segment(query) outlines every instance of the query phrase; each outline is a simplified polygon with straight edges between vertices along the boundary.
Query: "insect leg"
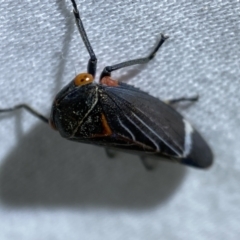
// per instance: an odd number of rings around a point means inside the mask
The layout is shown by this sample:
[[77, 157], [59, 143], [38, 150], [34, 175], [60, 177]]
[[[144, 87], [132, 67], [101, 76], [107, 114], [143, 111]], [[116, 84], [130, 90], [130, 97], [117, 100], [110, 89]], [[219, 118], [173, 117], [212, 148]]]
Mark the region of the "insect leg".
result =
[[172, 99], [164, 101], [166, 103], [171, 105], [172, 104], [178, 103], [179, 102], [188, 101], [193, 102], [198, 101], [199, 97], [197, 94], [196, 96], [192, 97], [183, 97], [176, 99]]
[[97, 65], [97, 59], [95, 54], [90, 43], [83, 25], [82, 20], [81, 20], [79, 11], [76, 4], [75, 0], [71, 0], [74, 9], [73, 12], [75, 17], [75, 21], [82, 39], [88, 52], [90, 56], [90, 58], [88, 62], [88, 66], [87, 69], [88, 73], [95, 77]]
[[111, 149], [107, 148], [105, 148], [106, 155], [110, 158], [114, 158], [116, 156], [115, 152]]
[[149, 171], [152, 170], [156, 169], [157, 165], [157, 161], [153, 159], [149, 159], [144, 156], [140, 156], [140, 160], [141, 160], [143, 164], [147, 171], [148, 169]]
[[13, 107], [14, 108], [0, 109], [0, 113], [5, 112], [11, 112], [16, 110], [22, 108], [26, 110], [33, 115], [41, 120], [46, 123], [48, 123], [48, 118], [47, 118], [41, 114], [39, 113], [31, 107], [25, 104], [20, 104]]
[[159, 49], [168, 37], [169, 36], [164, 36], [162, 33], [161, 36], [160, 40], [157, 45], [152, 52], [148, 56], [144, 58], [140, 58], [127, 61], [111, 66], [109, 66], [105, 67], [101, 74], [100, 79], [100, 81], [103, 77], [107, 76], [110, 76], [112, 71], [113, 71], [126, 67], [138, 64], [143, 64], [147, 63], [154, 58], [155, 55]]

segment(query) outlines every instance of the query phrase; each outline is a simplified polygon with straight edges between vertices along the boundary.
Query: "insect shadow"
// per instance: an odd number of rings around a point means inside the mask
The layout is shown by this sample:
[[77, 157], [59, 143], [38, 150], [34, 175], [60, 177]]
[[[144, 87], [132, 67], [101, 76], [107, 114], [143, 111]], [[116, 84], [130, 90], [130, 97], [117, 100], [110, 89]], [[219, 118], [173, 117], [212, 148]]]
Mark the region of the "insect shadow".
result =
[[[185, 166], [160, 161], [158, 169], [150, 173], [144, 169], [137, 156], [122, 153], [118, 153], [117, 157], [112, 160], [108, 159], [103, 148], [67, 141], [59, 137], [57, 132], [50, 131], [47, 125], [43, 124], [39, 124], [28, 134], [19, 139], [18, 143], [12, 151], [3, 161], [0, 170], [0, 198], [5, 204], [17, 207], [31, 207], [38, 206], [47, 207], [51, 206], [68, 207], [92, 207], [137, 208], [147, 208], [163, 203], [174, 194], [184, 178], [186, 171]], [[21, 124], [19, 120], [16, 124]]]

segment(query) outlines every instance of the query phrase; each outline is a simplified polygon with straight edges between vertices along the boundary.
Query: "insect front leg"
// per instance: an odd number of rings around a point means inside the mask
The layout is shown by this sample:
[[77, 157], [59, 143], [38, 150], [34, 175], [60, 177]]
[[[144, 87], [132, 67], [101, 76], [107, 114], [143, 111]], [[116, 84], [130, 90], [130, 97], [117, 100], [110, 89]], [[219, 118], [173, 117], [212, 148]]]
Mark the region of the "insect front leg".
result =
[[79, 11], [76, 4], [75, 0], [71, 0], [73, 7], [73, 11], [75, 19], [75, 21], [82, 39], [89, 54], [90, 58], [88, 62], [88, 68], [87, 66], [88, 72], [88, 73], [95, 77], [97, 65], [97, 59], [95, 54], [93, 50], [87, 35], [82, 22]]
[[143, 58], [139, 58], [127, 61], [111, 66], [109, 66], [105, 67], [101, 74], [100, 79], [100, 83], [102, 78], [103, 79], [105, 77], [111, 76], [111, 72], [115, 71], [122, 68], [128, 67], [134, 65], [141, 64], [145, 64], [147, 63], [154, 58], [157, 52], [165, 41], [168, 39], [168, 38], [169, 37], [162, 34], [161, 33], [161, 37], [157, 45], [153, 50], [148, 56]]
[[21, 104], [17, 105], [11, 108], [1, 109], [0, 108], [0, 113], [7, 112], [11, 112], [16, 110], [19, 109], [23, 108], [24, 109], [33, 115], [38, 118], [42, 121], [46, 123], [48, 123], [48, 118], [47, 118], [35, 110], [31, 107], [26, 104]]

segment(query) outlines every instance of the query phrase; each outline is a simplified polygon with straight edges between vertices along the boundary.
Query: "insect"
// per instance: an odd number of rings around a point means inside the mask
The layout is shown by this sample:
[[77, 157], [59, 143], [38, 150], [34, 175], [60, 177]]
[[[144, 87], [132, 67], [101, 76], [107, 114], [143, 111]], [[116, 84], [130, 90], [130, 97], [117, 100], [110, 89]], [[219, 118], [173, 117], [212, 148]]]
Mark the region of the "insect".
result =
[[54, 129], [58, 130], [62, 137], [74, 141], [104, 146], [111, 149], [117, 149], [139, 154], [144, 164], [147, 169], [153, 169], [153, 164], [146, 159], [150, 157], [163, 158], [167, 160], [180, 163], [199, 168], [205, 168], [210, 166], [213, 161], [213, 155], [208, 145], [198, 132], [171, 106], [174, 103], [182, 101], [196, 101], [198, 98], [182, 98], [171, 100], [167, 102], [162, 101], [135, 87], [111, 78], [111, 73], [122, 68], [138, 64], [145, 64], [151, 60], [168, 37], [162, 34], [160, 39], [157, 45], [151, 53], [146, 57], [131, 60], [114, 65], [105, 67], [101, 73], [99, 83], [94, 82], [97, 66], [97, 58], [92, 48], [84, 28], [77, 5], [75, 0], [71, 0], [76, 24], [82, 39], [88, 52], [90, 57], [87, 68], [87, 72], [79, 74], [57, 94], [53, 102], [50, 118], [45, 117], [26, 104], [21, 104], [11, 108], [5, 109], [1, 109], [0, 112], [7, 112], [22, 108], [26, 110], [43, 121], [50, 124]]

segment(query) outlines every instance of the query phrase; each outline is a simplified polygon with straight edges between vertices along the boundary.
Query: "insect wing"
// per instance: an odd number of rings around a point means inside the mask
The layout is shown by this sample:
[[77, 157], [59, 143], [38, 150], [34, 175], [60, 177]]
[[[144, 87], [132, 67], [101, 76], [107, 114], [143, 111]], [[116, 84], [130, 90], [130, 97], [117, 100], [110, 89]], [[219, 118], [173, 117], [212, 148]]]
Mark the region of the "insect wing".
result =
[[204, 168], [210, 166], [213, 160], [212, 152], [204, 140], [200, 135], [177, 111], [167, 104], [134, 87], [124, 83], [119, 83], [119, 86], [115, 87], [103, 86], [102, 97], [101, 99], [103, 110], [104, 111], [110, 127], [116, 136], [125, 138], [126, 142], [115, 147], [144, 151], [146, 153], [151, 153], [156, 155], [174, 159], [185, 164], [197, 167]]

